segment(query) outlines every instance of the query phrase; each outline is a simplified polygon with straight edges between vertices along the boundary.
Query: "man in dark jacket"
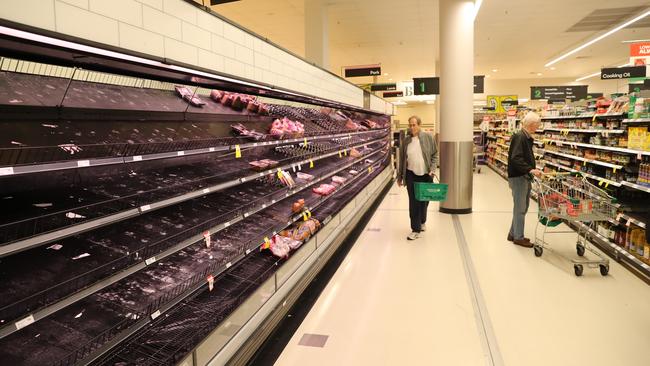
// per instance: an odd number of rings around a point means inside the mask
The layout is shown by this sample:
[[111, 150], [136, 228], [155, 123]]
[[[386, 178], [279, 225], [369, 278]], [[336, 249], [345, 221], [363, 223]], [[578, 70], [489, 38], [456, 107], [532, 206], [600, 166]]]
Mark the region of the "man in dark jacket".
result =
[[524, 237], [525, 218], [529, 205], [531, 189], [532, 175], [540, 176], [542, 172], [536, 168], [535, 159], [533, 149], [534, 141], [532, 135], [539, 128], [541, 121], [539, 115], [533, 112], [529, 112], [522, 120], [522, 129], [514, 134], [511, 139], [508, 157], [508, 180], [513, 198], [513, 217], [509, 233], [507, 239], [517, 245], [529, 248], [533, 246], [529, 239]]

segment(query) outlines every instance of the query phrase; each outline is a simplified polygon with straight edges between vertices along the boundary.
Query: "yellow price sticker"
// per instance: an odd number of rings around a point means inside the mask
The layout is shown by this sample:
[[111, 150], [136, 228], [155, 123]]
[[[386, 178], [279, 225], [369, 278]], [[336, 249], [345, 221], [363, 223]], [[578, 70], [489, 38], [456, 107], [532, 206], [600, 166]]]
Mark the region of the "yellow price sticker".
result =
[[278, 168], [277, 173], [278, 178], [281, 179], [283, 178], [283, 174], [281, 170], [281, 169]]
[[598, 184], [600, 186], [602, 186], [604, 182], [603, 180], [600, 180]]
[[347, 155], [347, 150], [344, 150], [343, 152], [346, 157]]
[[306, 210], [307, 213], [309, 218], [313, 217], [312, 216], [312, 214], [310, 210]]
[[594, 114], [593, 119], [592, 117], [592, 122], [596, 120], [597, 114]]
[[264, 239], [265, 243], [270, 244], [270, 239], [268, 237], [264, 237]]
[[342, 156], [342, 151], [338, 151], [339, 158], [343, 157]]
[[241, 150], [240, 146], [239, 145], [235, 145], [235, 158], [240, 158], [242, 157]]
[[617, 172], [617, 168], [613, 168], [613, 173], [615, 174]]
[[609, 182], [605, 182], [605, 188], [608, 188], [609, 184]]
[[306, 137], [304, 139], [304, 146], [306, 147], [308, 144]]
[[583, 162], [583, 166], [586, 166], [587, 162], [585, 159]]
[[308, 167], [313, 168], [314, 168], [314, 164], [313, 160], [310, 160], [310, 166]]
[[305, 221], [309, 220], [308, 219], [307, 213], [305, 210], [302, 214], [304, 222]]

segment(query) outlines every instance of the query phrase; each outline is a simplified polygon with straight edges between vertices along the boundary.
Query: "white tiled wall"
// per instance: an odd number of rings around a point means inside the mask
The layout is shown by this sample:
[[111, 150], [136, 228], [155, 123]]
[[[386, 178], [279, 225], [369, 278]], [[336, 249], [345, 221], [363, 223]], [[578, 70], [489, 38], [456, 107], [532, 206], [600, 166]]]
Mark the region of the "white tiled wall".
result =
[[[245, 78], [259, 81], [303, 93], [362, 107], [363, 103], [363, 91], [356, 87], [224, 21], [182, 0], [22, 0], [0, 5], [0, 17], [13, 21], [86, 39], [207, 68]], [[383, 100], [378, 98], [371, 100], [371, 109], [383, 112], [388, 108]]]

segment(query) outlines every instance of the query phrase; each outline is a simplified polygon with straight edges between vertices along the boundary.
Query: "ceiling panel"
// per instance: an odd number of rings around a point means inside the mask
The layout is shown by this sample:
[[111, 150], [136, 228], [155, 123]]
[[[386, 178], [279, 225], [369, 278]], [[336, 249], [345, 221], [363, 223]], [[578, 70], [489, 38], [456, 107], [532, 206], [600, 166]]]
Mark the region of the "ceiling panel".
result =
[[[484, 0], [475, 24], [475, 74], [486, 74], [498, 79], [529, 78], [532, 73], [542, 72], [542, 78], [579, 77], [591, 73], [603, 66], [618, 65], [628, 57], [628, 47], [622, 40], [650, 38], [650, 18], [638, 24], [642, 27], [626, 29], [554, 65], [556, 70], [545, 69], [544, 64], [566, 51], [599, 34], [602, 30], [579, 30], [578, 25], [590, 25], [589, 19], [604, 23], [609, 22], [608, 30], [617, 15], [619, 19], [628, 18], [633, 8], [637, 10], [650, 7], [650, 0], [619, 0], [615, 2], [598, 0], [529, 0], [523, 1], [501, 0]], [[382, 70], [390, 75], [380, 77], [380, 81], [409, 79], [414, 76], [434, 75], [435, 32], [437, 28], [434, 18], [438, 0], [326, 0], [329, 19], [331, 68], [336, 73], [342, 65], [382, 63]], [[300, 55], [304, 55], [304, 0], [244, 0], [237, 2], [215, 6], [214, 10]], [[496, 74], [490, 71], [498, 68]]]

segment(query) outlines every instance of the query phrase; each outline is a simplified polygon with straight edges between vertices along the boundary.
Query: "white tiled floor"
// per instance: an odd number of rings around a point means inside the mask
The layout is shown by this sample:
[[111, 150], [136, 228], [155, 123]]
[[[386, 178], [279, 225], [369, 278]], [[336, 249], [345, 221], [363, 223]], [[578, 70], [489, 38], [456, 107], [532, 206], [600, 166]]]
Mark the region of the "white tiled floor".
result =
[[[491, 365], [480, 319], [477, 315], [463, 265], [463, 259], [451, 216], [438, 213], [436, 204], [431, 204], [425, 237], [410, 243], [405, 238], [409, 231], [406, 191], [395, 186], [386, 198], [349, 254], [277, 361], [277, 365]], [[615, 262], [611, 263], [610, 275], [602, 278], [598, 271], [586, 269], [584, 277], [574, 277], [572, 265], [549, 251], [538, 259], [531, 250], [515, 246], [505, 240], [510, 221], [510, 194], [506, 181], [485, 167], [480, 174], [474, 174], [474, 214], [459, 216], [487, 312], [483, 317], [492, 326], [497, 344], [492, 346], [492, 352], [498, 351], [504, 365], [607, 365], [650, 366], [650, 288]], [[552, 245], [565, 255], [575, 255], [575, 234], [556, 234], [552, 239]], [[324, 348], [297, 345], [304, 333], [329, 335]], [[536, 204], [532, 201], [526, 231], [527, 237], [534, 237]]]

